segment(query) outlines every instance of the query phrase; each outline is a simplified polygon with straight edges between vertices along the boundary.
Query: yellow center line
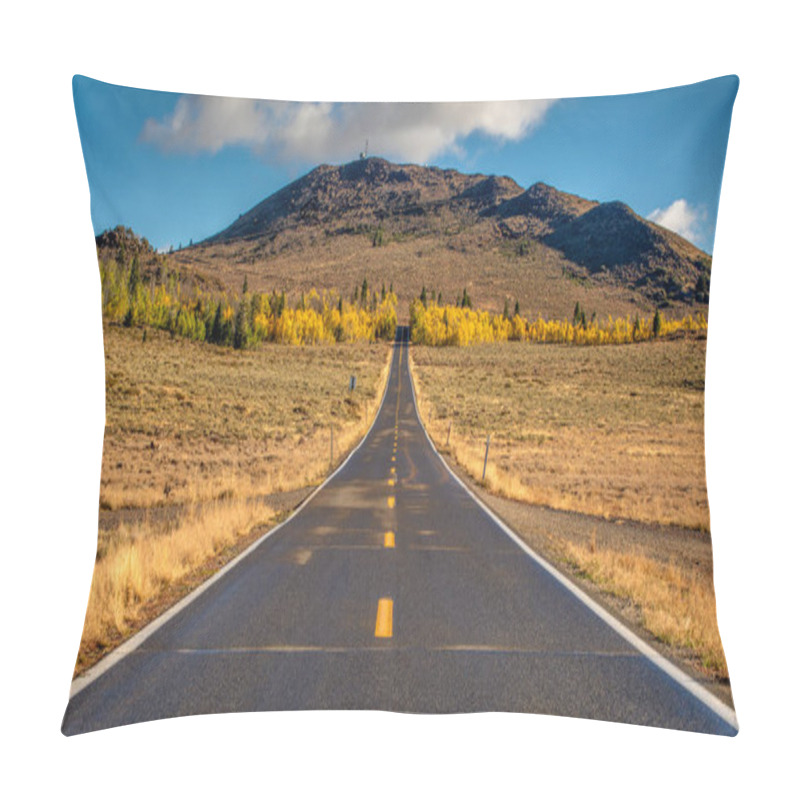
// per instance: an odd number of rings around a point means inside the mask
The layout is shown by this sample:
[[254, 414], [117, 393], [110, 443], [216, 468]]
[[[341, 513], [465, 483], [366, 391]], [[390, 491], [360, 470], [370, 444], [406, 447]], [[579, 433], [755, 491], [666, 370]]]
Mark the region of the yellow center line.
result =
[[396, 457], [394, 454], [391, 458], [392, 463], [393, 462], [396, 462]]
[[382, 638], [392, 638], [393, 616], [393, 602], [391, 598], [385, 597], [379, 599], [376, 619], [375, 632], [375, 637]]
[[384, 548], [395, 548], [395, 535], [393, 531], [389, 531], [384, 534]]
[[390, 509], [395, 507], [395, 497], [390, 495], [387, 499], [387, 504]]
[[392, 475], [395, 475], [396, 473], [396, 469], [395, 467], [391, 467], [390, 471]]
[[391, 488], [392, 487], [395, 485], [395, 481], [393, 478], [389, 478], [391, 479], [388, 479], [388, 484]]

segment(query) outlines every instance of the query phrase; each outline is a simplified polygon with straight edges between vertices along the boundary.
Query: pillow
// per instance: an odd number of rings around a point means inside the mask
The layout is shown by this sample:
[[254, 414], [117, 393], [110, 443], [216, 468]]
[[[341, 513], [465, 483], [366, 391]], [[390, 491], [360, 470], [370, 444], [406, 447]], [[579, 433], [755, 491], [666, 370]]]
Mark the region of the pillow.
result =
[[738, 729], [716, 617], [703, 443], [705, 349], [714, 233], [736, 76], [636, 95], [538, 101], [453, 103], [297, 103], [174, 94], [121, 87], [75, 76], [74, 99], [90, 189], [101, 285], [106, 374], [106, 410], [97, 555], [83, 635], [62, 731], [67, 735], [185, 714], [300, 709], [376, 709], [428, 713], [517, 711], [589, 718], [727, 735]]

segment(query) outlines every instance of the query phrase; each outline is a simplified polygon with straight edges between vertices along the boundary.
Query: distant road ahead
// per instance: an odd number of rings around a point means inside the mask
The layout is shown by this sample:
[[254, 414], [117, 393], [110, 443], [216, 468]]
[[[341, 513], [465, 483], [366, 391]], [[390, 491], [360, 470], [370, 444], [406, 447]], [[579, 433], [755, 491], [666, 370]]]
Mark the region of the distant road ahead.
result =
[[703, 700], [661, 669], [518, 545], [451, 475], [429, 443], [417, 416], [407, 364], [407, 329], [400, 328], [386, 394], [372, 431], [343, 467], [295, 515], [129, 653], [93, 680], [77, 680], [62, 726], [66, 735], [158, 718], [220, 712], [291, 709], [382, 709], [411, 712], [519, 711], [584, 717], [733, 735], [734, 713]]

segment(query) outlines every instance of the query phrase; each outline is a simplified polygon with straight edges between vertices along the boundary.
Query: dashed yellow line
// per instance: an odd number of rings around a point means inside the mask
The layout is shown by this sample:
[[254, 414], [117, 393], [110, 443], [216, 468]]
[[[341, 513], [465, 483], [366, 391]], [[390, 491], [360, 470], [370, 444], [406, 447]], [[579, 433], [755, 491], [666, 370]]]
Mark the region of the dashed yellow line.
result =
[[391, 509], [395, 507], [395, 497], [390, 495], [387, 499], [387, 503], [389, 508]]
[[392, 478], [388, 479], [388, 484], [391, 488], [392, 487], [395, 485], [396, 481]]
[[375, 630], [375, 637], [380, 638], [391, 638], [393, 625], [393, 602], [391, 598], [385, 597], [379, 599], [377, 611]]
[[393, 531], [389, 531], [384, 534], [384, 548], [395, 548], [395, 535]]
[[395, 467], [391, 467], [390, 469], [390, 473], [393, 475], [396, 475], [396, 469]]

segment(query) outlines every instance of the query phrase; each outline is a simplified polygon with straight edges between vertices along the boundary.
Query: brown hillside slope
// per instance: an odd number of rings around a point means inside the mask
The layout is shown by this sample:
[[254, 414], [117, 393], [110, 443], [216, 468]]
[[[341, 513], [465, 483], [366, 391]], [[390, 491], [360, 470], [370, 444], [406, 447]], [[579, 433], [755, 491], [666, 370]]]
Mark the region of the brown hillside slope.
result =
[[539, 182], [525, 190], [508, 177], [463, 174], [455, 170], [391, 163], [381, 158], [368, 158], [340, 166], [323, 165], [266, 198], [218, 234], [175, 255], [178, 263], [215, 277], [237, 291], [246, 277], [252, 290], [286, 289], [289, 293], [327, 288], [349, 296], [365, 277], [373, 288], [394, 286], [402, 308], [425, 286], [450, 303], [467, 288], [474, 304], [500, 311], [506, 299], [519, 300], [523, 315], [570, 316], [577, 300], [586, 311], [600, 314], [649, 314], [658, 305], [673, 315], [706, 310], [707, 296], [699, 289], [710, 273], [710, 257], [677, 235], [639, 217], [623, 203], [596, 203]]

